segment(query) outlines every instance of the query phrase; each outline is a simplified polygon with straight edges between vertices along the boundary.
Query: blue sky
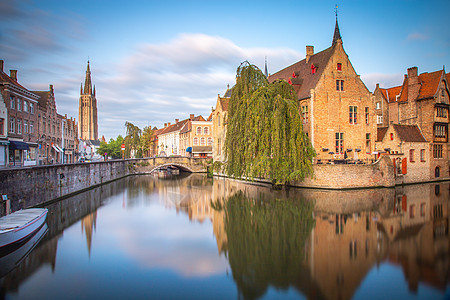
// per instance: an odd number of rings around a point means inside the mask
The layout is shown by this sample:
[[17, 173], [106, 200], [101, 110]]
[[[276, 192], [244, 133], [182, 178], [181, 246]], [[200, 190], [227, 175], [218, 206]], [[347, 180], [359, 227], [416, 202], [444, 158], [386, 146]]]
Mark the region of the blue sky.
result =
[[449, 27], [450, 1], [385, 0], [371, 1], [356, 0], [336, 1], [180, 1], [87, 1], [81, 0], [25, 1], [0, 0], [0, 59], [5, 60], [5, 73], [17, 68], [19, 82], [30, 90], [48, 90], [49, 83], [54, 85], [58, 112], [78, 119], [78, 103], [80, 86], [84, 79], [88, 58], [91, 66], [92, 79], [97, 91], [99, 126], [99, 135], [109, 139], [125, 133], [124, 124], [126, 120], [142, 128], [149, 125], [160, 127], [166, 122], [185, 119], [192, 113], [207, 117], [216, 103], [217, 95], [225, 92], [227, 84], [233, 85], [237, 66], [246, 59], [264, 70], [264, 57], [267, 56], [269, 72], [273, 73], [305, 57], [305, 45], [314, 45], [316, 53], [331, 46], [335, 22], [334, 7], [338, 3], [339, 25], [345, 49], [354, 67], [369, 89], [373, 91], [377, 82], [386, 87], [400, 85], [408, 67], [417, 66], [420, 73], [440, 70], [445, 65], [450, 72], [450, 34]]

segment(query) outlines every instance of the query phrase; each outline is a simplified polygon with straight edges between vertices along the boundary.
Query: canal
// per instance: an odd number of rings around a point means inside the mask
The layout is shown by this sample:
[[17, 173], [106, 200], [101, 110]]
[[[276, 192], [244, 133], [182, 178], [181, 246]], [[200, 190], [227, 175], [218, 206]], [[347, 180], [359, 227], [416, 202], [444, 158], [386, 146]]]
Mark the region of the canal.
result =
[[47, 206], [49, 210], [47, 225], [16, 253], [4, 254], [0, 259], [0, 299], [281, 299], [445, 299], [450, 297], [450, 241], [448, 233], [449, 199], [450, 182], [383, 189], [333, 191], [302, 189], [275, 191], [268, 187], [248, 184], [222, 178], [210, 178], [197, 174], [160, 178], [149, 175], [129, 177], [110, 183]]

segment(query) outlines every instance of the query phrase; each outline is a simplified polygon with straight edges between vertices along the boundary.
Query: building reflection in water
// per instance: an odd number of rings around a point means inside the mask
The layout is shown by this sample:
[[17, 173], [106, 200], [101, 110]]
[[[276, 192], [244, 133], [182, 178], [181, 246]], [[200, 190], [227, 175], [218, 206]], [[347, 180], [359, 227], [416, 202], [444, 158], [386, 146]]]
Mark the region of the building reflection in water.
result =
[[48, 223], [49, 231], [43, 239], [15, 270], [1, 279], [0, 295], [16, 291], [25, 280], [43, 266], [49, 266], [55, 270], [58, 241], [65, 229], [80, 221], [80, 227], [86, 239], [87, 253], [91, 253], [97, 221], [102, 217], [97, 211], [112, 196], [120, 197], [123, 209], [129, 209], [158, 200], [165, 208], [187, 216], [191, 222], [211, 222], [219, 256], [226, 256], [239, 293], [244, 298], [260, 298], [271, 288], [284, 290], [293, 289], [308, 298], [319, 299], [351, 299], [367, 277], [368, 273], [382, 263], [387, 263], [401, 267], [411, 293], [416, 293], [420, 283], [445, 291], [449, 281], [449, 234], [449, 183], [441, 183], [400, 187], [393, 189], [356, 190], [348, 191], [330, 191], [307, 189], [291, 189], [287, 191], [275, 191], [270, 188], [222, 178], [210, 179], [203, 175], [195, 174], [188, 176], [184, 175], [162, 180], [144, 176], [129, 177], [53, 204], [49, 206]]
[[[351, 299], [371, 269], [385, 262], [401, 267], [410, 291], [416, 293], [420, 282], [445, 292], [449, 279], [449, 265], [448, 206], [450, 185], [446, 183], [430, 184], [387, 189], [340, 191], [306, 190], [274, 191], [270, 189], [229, 180], [215, 179], [213, 187], [213, 226], [219, 250], [227, 255], [239, 291], [244, 298], [257, 298], [263, 295], [270, 286], [283, 289], [292, 287], [309, 298], [338, 299]], [[287, 210], [291, 212], [307, 211], [308, 204], [314, 203], [314, 209], [311, 215], [315, 223], [307, 233], [294, 231], [308, 218], [307, 214], [298, 219], [290, 219], [280, 207], [287, 202], [296, 203]], [[274, 223], [274, 219], [290, 221], [289, 227]], [[237, 214], [234, 208], [236, 201], [241, 203]], [[282, 252], [268, 251], [267, 246], [270, 242], [270, 249], [277, 249]], [[235, 222], [241, 229], [237, 234]], [[299, 261], [298, 253], [304, 253]], [[270, 210], [270, 218], [265, 214]]]

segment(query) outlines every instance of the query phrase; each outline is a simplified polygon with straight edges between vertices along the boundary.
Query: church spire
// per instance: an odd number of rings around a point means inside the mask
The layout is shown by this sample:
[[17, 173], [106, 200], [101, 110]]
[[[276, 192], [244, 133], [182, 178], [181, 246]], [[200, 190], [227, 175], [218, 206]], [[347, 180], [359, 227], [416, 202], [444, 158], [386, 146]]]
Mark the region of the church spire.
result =
[[89, 62], [88, 60], [86, 75], [84, 89], [84, 93], [82, 94], [92, 94], [92, 88], [91, 75]]
[[336, 21], [334, 34], [333, 38], [332, 45], [336, 44], [337, 41], [340, 40], [342, 41], [338, 24], [338, 15], [337, 10], [338, 6], [336, 5], [335, 9]]

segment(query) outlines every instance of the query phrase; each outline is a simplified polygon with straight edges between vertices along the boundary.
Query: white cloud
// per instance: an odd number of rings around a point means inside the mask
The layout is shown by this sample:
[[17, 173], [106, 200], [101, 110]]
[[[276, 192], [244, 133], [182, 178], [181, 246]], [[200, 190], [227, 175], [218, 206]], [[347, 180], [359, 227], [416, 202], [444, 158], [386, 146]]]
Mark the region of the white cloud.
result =
[[412, 32], [414, 33], [410, 33], [407, 37], [407, 40], [414, 41], [419, 41], [426, 40], [430, 39], [430, 36], [427, 35], [422, 33], [416, 32]]
[[388, 88], [401, 85], [403, 82], [403, 75], [401, 74], [394, 74], [372, 73], [368, 73], [370, 74], [361, 75], [361, 79], [365, 84], [368, 89], [373, 92], [375, 89], [377, 83], [379, 83], [381, 88]]
[[[108, 120], [116, 120], [122, 118], [122, 123], [129, 121], [142, 128], [148, 124], [160, 127], [163, 123], [172, 121], [176, 118], [181, 120], [187, 118], [191, 113], [209, 116], [211, 109], [215, 104], [217, 95], [225, 92], [227, 84], [233, 85], [235, 80], [235, 72], [240, 63], [247, 60], [264, 70], [264, 57], [267, 56], [274, 72], [302, 58], [302, 53], [289, 49], [241, 48], [229, 40], [222, 37], [199, 34], [189, 34], [183, 33], [166, 43], [156, 44], [143, 44], [136, 47], [131, 54], [126, 57], [117, 65], [108, 70], [114, 75], [95, 77], [93, 74], [93, 80], [97, 87], [97, 95], [99, 114], [99, 134], [114, 138], [123, 130], [102, 122]], [[95, 66], [91, 66], [91, 71], [95, 74]]]

